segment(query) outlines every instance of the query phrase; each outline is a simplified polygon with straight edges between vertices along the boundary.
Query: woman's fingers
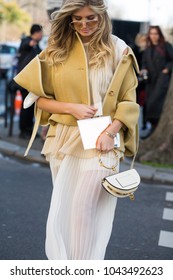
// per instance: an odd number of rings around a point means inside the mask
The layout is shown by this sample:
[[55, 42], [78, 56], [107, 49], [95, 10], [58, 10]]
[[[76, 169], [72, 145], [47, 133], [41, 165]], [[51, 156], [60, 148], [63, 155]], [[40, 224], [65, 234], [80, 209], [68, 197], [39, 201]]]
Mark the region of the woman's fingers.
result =
[[114, 147], [114, 140], [112, 139], [110, 139], [103, 134], [101, 134], [98, 138], [96, 144], [96, 149], [103, 152], [107, 152], [111, 151]]
[[93, 106], [88, 105], [84, 104], [72, 104], [71, 106], [72, 110], [71, 108], [71, 114], [78, 119], [83, 119], [90, 118], [94, 117], [95, 114], [97, 110], [98, 109]]

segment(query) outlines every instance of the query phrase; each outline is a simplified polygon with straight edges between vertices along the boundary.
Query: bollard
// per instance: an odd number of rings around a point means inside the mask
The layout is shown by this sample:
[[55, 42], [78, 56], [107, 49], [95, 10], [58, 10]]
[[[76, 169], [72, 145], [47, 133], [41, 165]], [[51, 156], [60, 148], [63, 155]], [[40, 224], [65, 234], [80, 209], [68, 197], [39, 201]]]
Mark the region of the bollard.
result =
[[21, 110], [22, 104], [22, 95], [19, 89], [18, 91], [17, 89], [15, 98], [14, 103], [14, 107], [15, 113], [18, 117], [19, 115]]

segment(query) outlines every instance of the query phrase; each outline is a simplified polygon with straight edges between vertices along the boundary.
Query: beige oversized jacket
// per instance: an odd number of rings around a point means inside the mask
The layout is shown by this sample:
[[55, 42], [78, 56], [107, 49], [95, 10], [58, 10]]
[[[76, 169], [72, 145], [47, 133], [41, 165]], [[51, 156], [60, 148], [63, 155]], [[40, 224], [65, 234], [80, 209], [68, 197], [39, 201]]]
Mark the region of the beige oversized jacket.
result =
[[[84, 48], [78, 36], [77, 37], [74, 46], [65, 63], [55, 66], [50, 66], [44, 59], [44, 51], [32, 60], [14, 79], [19, 85], [31, 92], [39, 96], [55, 99], [62, 102], [90, 104], [90, 96], [87, 61]], [[123, 56], [117, 67], [103, 101], [103, 115], [110, 115], [112, 119], [120, 120], [124, 125], [120, 132], [121, 140], [120, 150], [125, 153], [126, 156], [132, 156], [136, 151], [138, 143], [137, 126], [139, 114], [139, 107], [136, 101], [136, 94], [137, 80], [134, 68], [134, 66], [138, 72], [138, 66], [132, 50], [129, 48], [128, 54]], [[48, 122], [50, 125], [47, 137], [54, 136], [56, 129], [56, 123], [67, 124], [65, 125], [76, 126], [78, 121], [72, 115], [62, 114], [51, 114], [44, 112], [37, 108], [36, 120], [37, 124], [46, 125]], [[35, 127], [35, 133], [37, 128]]]

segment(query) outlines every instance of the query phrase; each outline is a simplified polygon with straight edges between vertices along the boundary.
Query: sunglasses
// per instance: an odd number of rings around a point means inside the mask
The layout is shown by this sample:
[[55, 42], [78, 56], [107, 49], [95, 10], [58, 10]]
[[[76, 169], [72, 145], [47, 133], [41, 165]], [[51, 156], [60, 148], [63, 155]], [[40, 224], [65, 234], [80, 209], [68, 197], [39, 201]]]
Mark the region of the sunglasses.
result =
[[97, 27], [98, 23], [98, 19], [94, 19], [94, 20], [78, 21], [74, 21], [70, 22], [69, 26], [73, 29], [76, 30], [76, 28], [80, 29], [83, 28], [84, 23], [88, 28], [93, 29], [96, 27]]

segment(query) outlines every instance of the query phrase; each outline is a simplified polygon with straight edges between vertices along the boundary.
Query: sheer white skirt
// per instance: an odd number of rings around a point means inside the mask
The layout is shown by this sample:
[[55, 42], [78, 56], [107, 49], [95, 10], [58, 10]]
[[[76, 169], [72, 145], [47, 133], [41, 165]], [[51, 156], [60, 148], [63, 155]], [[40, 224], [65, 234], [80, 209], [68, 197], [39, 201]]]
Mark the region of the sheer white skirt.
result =
[[[46, 254], [49, 260], [100, 260], [104, 259], [106, 250], [111, 234], [117, 200], [117, 199], [106, 192], [101, 185], [101, 179], [111, 173], [110, 170], [100, 167], [98, 161], [98, 157], [81, 159], [68, 154], [61, 160], [49, 154], [47, 157], [49, 161], [52, 174], [53, 188], [50, 208], [48, 216], [46, 234]], [[109, 165], [113, 165], [115, 162], [115, 157], [112, 152], [107, 154], [106, 159]], [[119, 164], [118, 162], [117, 171], [119, 170]]]

